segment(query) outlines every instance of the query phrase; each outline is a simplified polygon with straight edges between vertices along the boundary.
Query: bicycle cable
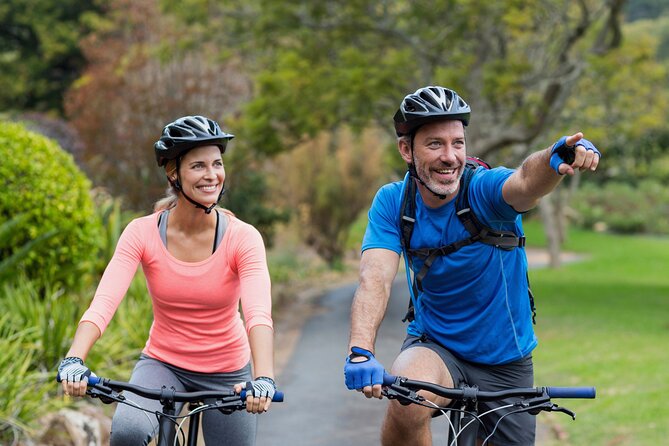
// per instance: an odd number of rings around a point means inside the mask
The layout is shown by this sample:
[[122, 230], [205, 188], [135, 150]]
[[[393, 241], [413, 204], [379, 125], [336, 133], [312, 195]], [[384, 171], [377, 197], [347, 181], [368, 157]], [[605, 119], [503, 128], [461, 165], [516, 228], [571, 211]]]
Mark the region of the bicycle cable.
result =
[[428, 399], [425, 399], [424, 401], [434, 406], [446, 419], [449, 425], [449, 432], [453, 432], [455, 435], [455, 428], [448, 415], [446, 411], [440, 406]]
[[[183, 416], [178, 417], [184, 419], [179, 423], [177, 428], [178, 432], [182, 434], [185, 439], [185, 434], [183, 431], [183, 424], [194, 414], [215, 408], [216, 406], [211, 404], [202, 405], [197, 407]], [[177, 442], [178, 437], [175, 435], [173, 446], [179, 446]]]
[[[483, 427], [482, 418], [490, 414], [500, 410], [509, 408], [514, 406], [514, 404], [510, 404], [508, 405], [500, 406], [489, 410], [483, 413], [478, 415], [474, 415], [475, 418], [468, 422], [465, 426], [461, 427], [460, 431], [455, 436], [453, 440], [450, 444], [450, 446], [454, 446], [457, 439], [460, 434], [470, 425], [475, 421], [478, 421]], [[491, 437], [492, 433], [486, 437], [486, 438]], [[501, 420], [506, 414], [500, 418]], [[494, 434], [494, 428], [493, 431]]]
[[497, 421], [490, 434], [483, 441], [481, 446], [485, 446], [488, 442], [493, 436], [496, 431], [497, 430], [500, 423], [504, 418], [510, 415], [527, 411], [527, 409], [519, 409], [517, 410], [508, 412], [501, 416]]

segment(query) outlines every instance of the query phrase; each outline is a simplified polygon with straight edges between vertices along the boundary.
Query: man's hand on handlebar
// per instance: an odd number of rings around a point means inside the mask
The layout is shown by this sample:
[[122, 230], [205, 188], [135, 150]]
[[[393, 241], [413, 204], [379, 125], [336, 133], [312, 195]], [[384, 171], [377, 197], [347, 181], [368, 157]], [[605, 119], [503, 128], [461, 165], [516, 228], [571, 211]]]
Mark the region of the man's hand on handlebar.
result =
[[348, 389], [361, 391], [368, 398], [382, 398], [382, 386], [385, 369], [376, 359], [371, 351], [355, 346], [351, 348], [351, 354], [347, 356], [344, 368], [345, 382]]

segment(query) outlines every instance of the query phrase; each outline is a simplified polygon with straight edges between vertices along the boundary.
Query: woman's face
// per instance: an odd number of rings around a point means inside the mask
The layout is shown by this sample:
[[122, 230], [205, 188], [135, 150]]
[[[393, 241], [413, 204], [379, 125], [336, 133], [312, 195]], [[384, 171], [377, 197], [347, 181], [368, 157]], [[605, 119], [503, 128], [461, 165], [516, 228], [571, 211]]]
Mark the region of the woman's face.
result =
[[207, 145], [198, 147], [191, 150], [186, 153], [181, 160], [180, 165], [180, 176], [182, 189], [190, 197], [194, 200], [203, 204], [210, 203], [216, 203], [224, 184], [225, 176], [225, 172], [220, 149], [217, 145]]

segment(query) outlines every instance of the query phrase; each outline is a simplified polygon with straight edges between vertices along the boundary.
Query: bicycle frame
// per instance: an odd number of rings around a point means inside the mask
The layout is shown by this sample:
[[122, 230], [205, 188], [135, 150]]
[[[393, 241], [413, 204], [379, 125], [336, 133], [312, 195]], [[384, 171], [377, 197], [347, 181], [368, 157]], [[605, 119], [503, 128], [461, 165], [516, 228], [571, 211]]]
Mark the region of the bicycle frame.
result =
[[[143, 397], [160, 401], [163, 407], [162, 412], [156, 414], [159, 419], [159, 430], [156, 440], [158, 446], [170, 446], [176, 443], [176, 430], [174, 420], [176, 416], [176, 402], [189, 403], [188, 426], [188, 437], [185, 446], [196, 446], [199, 433], [199, 423], [202, 412], [215, 409], [227, 414], [246, 408], [246, 390], [237, 395], [233, 390], [225, 391], [209, 391], [183, 392], [177, 391], [173, 388], [150, 389], [125, 382], [96, 377], [89, 377], [88, 395], [94, 398], [98, 398], [105, 403], [118, 402], [127, 404], [126, 399], [120, 392], [127, 391]], [[272, 401], [277, 402], [283, 402], [284, 396], [282, 392], [276, 391]], [[206, 408], [200, 410], [196, 408], [206, 406]]]
[[[551, 402], [551, 398], [595, 398], [596, 392], [595, 387], [551, 387], [517, 388], [493, 392], [480, 390], [476, 387], [448, 388], [432, 383], [407, 379], [386, 374], [383, 383], [385, 396], [390, 399], [396, 399], [402, 404], [417, 404], [439, 410], [443, 412], [448, 411], [449, 421], [449, 445], [466, 446], [475, 446], [477, 441], [479, 416], [478, 409], [478, 401], [494, 401], [508, 398], [519, 397], [518, 402], [514, 406], [518, 412], [528, 412], [533, 415], [537, 415], [540, 411], [553, 411], [562, 412], [569, 415], [575, 420], [575, 414], [569, 410]], [[427, 400], [416, 392], [420, 390], [424, 390], [454, 401], [452, 407], [432, 407], [423, 402]], [[492, 437], [497, 427], [497, 425], [484, 441], [484, 445]], [[505, 416], [513, 412], [507, 412], [500, 420]], [[452, 431], [454, 438], [450, 439]]]

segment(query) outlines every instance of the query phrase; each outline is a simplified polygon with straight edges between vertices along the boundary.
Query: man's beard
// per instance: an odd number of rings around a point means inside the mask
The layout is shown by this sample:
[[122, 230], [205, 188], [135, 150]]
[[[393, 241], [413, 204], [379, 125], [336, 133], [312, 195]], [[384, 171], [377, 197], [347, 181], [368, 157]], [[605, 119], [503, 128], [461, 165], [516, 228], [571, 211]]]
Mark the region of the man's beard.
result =
[[[438, 174], [428, 166], [422, 164], [417, 171], [420, 178], [432, 192], [440, 195], [447, 196], [454, 194], [457, 190], [464, 170], [464, 166], [459, 167], [456, 172], [456, 177], [451, 181], [445, 183], [434, 178]], [[446, 166], [441, 169], [447, 169], [453, 167], [446, 167]]]

